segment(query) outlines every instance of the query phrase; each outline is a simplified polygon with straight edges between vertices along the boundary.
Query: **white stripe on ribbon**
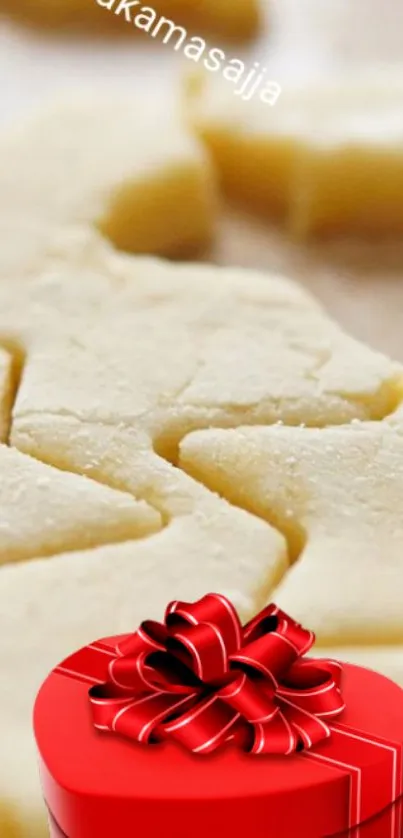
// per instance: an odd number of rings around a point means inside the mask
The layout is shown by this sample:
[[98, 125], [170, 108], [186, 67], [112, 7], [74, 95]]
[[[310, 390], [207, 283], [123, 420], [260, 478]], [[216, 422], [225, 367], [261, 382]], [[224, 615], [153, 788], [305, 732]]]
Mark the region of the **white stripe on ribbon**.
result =
[[[138, 741], [141, 742], [143, 741], [145, 735], [152, 726], [155, 726], [155, 723], [163, 719], [167, 712], [166, 708], [165, 710], [160, 713], [147, 723], [144, 725], [138, 737]], [[175, 705], [175, 709], [180, 706], [187, 701], [189, 697], [187, 696]], [[142, 702], [136, 702], [137, 704]]]
[[[394, 803], [403, 793], [403, 771], [398, 772], [398, 767], [397, 762], [399, 745], [394, 746], [385, 742], [381, 743], [374, 740], [360, 731], [353, 733], [351, 732], [341, 724], [336, 724], [331, 726], [340, 734], [387, 750], [393, 753], [392, 795]], [[391, 813], [391, 834], [392, 838], [395, 834], [396, 820], [396, 807], [393, 805]], [[401, 811], [398, 818], [401, 819]], [[399, 831], [397, 834], [400, 837]]]
[[103, 684], [104, 680], [97, 679], [93, 677], [87, 676], [70, 669], [62, 666], [58, 666], [55, 670], [56, 673], [62, 674], [66, 674], [75, 676], [76, 680], [78, 675], [80, 679], [87, 681], [92, 684]]
[[311, 748], [313, 744], [311, 739], [309, 736], [297, 723], [293, 722], [294, 727], [298, 730], [302, 739], [308, 748]]
[[270, 679], [272, 681], [273, 685], [277, 690], [278, 684], [274, 676], [271, 671], [260, 662], [253, 660], [251, 665], [251, 659], [243, 655], [237, 654], [236, 657], [236, 662], [244, 662], [248, 667], [252, 666], [256, 668], [260, 671], [265, 673]]
[[308, 717], [308, 718], [313, 719], [320, 724], [326, 733], [327, 738], [329, 735], [329, 727], [323, 722], [321, 720], [316, 714], [310, 713], [306, 710], [297, 705], [281, 696], [281, 700], [285, 703], [297, 710]]
[[197, 626], [199, 624], [197, 619], [190, 613], [183, 609], [178, 609], [179, 601], [174, 601], [169, 609], [168, 614], [173, 614], [177, 613], [181, 616], [185, 617], [192, 624]]
[[194, 753], [200, 752], [204, 750], [212, 744], [230, 728], [237, 720], [240, 716], [240, 713], [237, 713], [216, 735], [206, 742], [196, 748], [192, 749]]
[[[308, 697], [314, 695], [320, 695], [325, 693], [334, 688], [334, 684], [330, 683], [319, 690], [317, 688], [313, 688], [310, 690], [302, 690], [300, 691], [292, 689], [282, 688], [279, 691], [280, 694], [291, 695], [303, 697]], [[332, 710], [331, 713], [335, 713]]]
[[226, 609], [230, 615], [232, 621], [236, 636], [238, 648], [242, 645], [242, 639], [240, 626], [236, 618], [233, 610], [226, 598], [219, 594], [214, 594], [215, 598], [219, 600]]
[[187, 714], [186, 717], [166, 726], [165, 728], [167, 732], [170, 732], [176, 730], [192, 721], [202, 712], [206, 709], [217, 700], [215, 695], [211, 699], [204, 704], [199, 705], [191, 714]]
[[[362, 772], [360, 768], [338, 760], [311, 751], [303, 756], [305, 757], [318, 760], [337, 767], [345, 768], [357, 773], [357, 786], [358, 792], [355, 802], [353, 798], [352, 787], [352, 777], [349, 775], [350, 786], [349, 819], [348, 829], [353, 828], [353, 822], [359, 823], [361, 819], [362, 789]], [[353, 817], [354, 801], [355, 803], [355, 817]]]
[[182, 635], [175, 631], [175, 640], [178, 640], [183, 643], [183, 645], [192, 651], [196, 659], [197, 663], [198, 676], [200, 680], [203, 680], [203, 670], [202, 661], [197, 648], [195, 644], [185, 636]]
[[97, 645], [98, 644], [91, 644], [86, 648], [92, 649], [98, 652], [111, 657], [115, 657], [116, 656], [116, 652], [112, 650], [109, 651], [102, 647]]
[[290, 646], [292, 649], [298, 656], [299, 658], [300, 653], [299, 649], [287, 638], [283, 635], [276, 631], [272, 631], [269, 636], [273, 636], [277, 637]]

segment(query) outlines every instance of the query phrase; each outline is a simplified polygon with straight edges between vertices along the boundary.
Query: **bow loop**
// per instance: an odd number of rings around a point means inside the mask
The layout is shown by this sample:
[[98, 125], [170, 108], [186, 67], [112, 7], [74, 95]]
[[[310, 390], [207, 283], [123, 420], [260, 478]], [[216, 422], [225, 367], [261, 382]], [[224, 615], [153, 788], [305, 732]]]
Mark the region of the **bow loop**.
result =
[[250, 642], [269, 634], [282, 637], [286, 641], [294, 648], [297, 657], [304, 655], [311, 648], [315, 641], [315, 637], [313, 633], [303, 627], [275, 605], [271, 604], [264, 609], [254, 618], [248, 623], [244, 629], [244, 639]]
[[187, 665], [199, 680], [205, 683], [213, 683], [220, 680], [229, 669], [229, 661], [226, 647], [223, 639], [217, 627], [209, 623], [202, 623], [197, 625], [172, 631], [167, 642], [167, 648], [186, 665]]
[[195, 603], [173, 602], [166, 609], [164, 624], [146, 620], [131, 637], [118, 646], [109, 669], [110, 682], [91, 688], [90, 697], [94, 723], [97, 728], [126, 736], [141, 743], [151, 744], [169, 739], [196, 753], [209, 753], [231, 741], [250, 753], [287, 755], [304, 748], [311, 748], [332, 734], [327, 722], [340, 714], [344, 708], [341, 692], [341, 666], [335, 662], [311, 660], [302, 657], [314, 642], [314, 635], [272, 604], [264, 609], [243, 628], [232, 604], [223, 595], [209, 594]]
[[278, 689], [278, 696], [293, 702], [299, 708], [307, 713], [311, 713], [321, 718], [332, 717], [340, 714], [345, 708], [345, 704], [342, 698], [340, 688], [342, 667], [334, 661], [317, 661], [305, 660], [296, 662], [291, 668], [287, 676], [287, 680]]
[[116, 646], [116, 652], [120, 657], [129, 656], [135, 656], [144, 653], [164, 650], [168, 636], [168, 632], [166, 626], [158, 622], [149, 620], [144, 622], [140, 625], [139, 629], [119, 644]]
[[190, 625], [210, 624], [219, 633], [228, 656], [240, 648], [242, 641], [242, 627], [238, 616], [232, 604], [223, 596], [215, 594], [208, 594], [195, 603], [187, 603], [176, 601], [169, 604], [166, 610], [165, 619], [167, 626], [171, 629], [175, 629], [182, 621]]
[[277, 707], [274, 699], [275, 691], [270, 684], [265, 686], [264, 691], [243, 672], [237, 674], [235, 673], [228, 683], [219, 690], [217, 697], [232, 707], [250, 724], [255, 724], [268, 722], [273, 718], [277, 711]]

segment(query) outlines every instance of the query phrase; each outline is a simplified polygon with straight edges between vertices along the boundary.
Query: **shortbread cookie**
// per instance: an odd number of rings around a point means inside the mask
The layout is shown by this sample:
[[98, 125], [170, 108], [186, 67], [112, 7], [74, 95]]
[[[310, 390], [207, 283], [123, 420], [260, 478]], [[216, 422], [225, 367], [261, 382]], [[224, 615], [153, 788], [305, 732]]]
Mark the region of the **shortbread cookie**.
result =
[[242, 92], [242, 85], [203, 83], [191, 85], [188, 106], [191, 122], [213, 156], [224, 189], [230, 197], [263, 216], [282, 220], [296, 237], [357, 233], [378, 235], [402, 233], [402, 206], [403, 162], [400, 147], [403, 129], [400, 115], [403, 90], [402, 73], [386, 74], [358, 73], [355, 78], [294, 88], [285, 82], [278, 100], [273, 86], [273, 107], [261, 103], [260, 93], [269, 78], [268, 72], [256, 88], [262, 66]]
[[273, 524], [288, 537], [294, 564], [276, 592], [276, 601], [303, 623], [310, 625], [322, 645], [403, 643], [403, 622], [401, 596], [403, 584], [403, 441], [400, 435], [382, 423], [355, 423], [338, 428], [310, 429], [280, 427], [198, 432], [184, 440], [181, 451], [181, 463], [192, 475], [218, 490], [233, 503], [241, 505]]
[[4, 228], [11, 231], [13, 245], [6, 243], [6, 249], [25, 249], [24, 236], [27, 228], [32, 247], [36, 246], [33, 231], [35, 226], [40, 240], [50, 228], [78, 225], [96, 227], [118, 247], [128, 251], [174, 255], [182, 255], [202, 248], [210, 241], [214, 226], [215, 192], [212, 173], [207, 156], [194, 139], [186, 133], [173, 113], [154, 116], [144, 107], [145, 103], [135, 98], [104, 95], [102, 99], [94, 95], [62, 100], [10, 131], [0, 142], [1, 159], [0, 166], [0, 234]]
[[[0, 11], [5, 11], [26, 22], [56, 26], [79, 28], [83, 26], [128, 34], [126, 30], [127, 24], [148, 4], [141, 2], [136, 6], [128, 0], [89, 0], [88, 4], [79, 0], [0, 0]], [[211, 0], [155, 0], [151, 6], [161, 15], [167, 15], [168, 19], [188, 27], [192, 34], [207, 33], [240, 41], [246, 40], [254, 36], [258, 31], [261, 18], [260, 0], [220, 0], [219, 4]], [[133, 27], [133, 36], [136, 31]]]
[[[95, 235], [74, 238], [72, 262], [63, 266], [56, 247], [41, 276], [3, 278], [0, 284], [0, 345], [19, 347], [24, 363], [14, 404], [5, 411], [10, 449], [4, 448], [12, 479], [19, 469], [30, 476], [21, 488], [19, 503], [10, 498], [2, 512], [8, 547], [18, 560], [0, 567], [0, 667], [3, 675], [0, 703], [0, 824], [3, 838], [44, 838], [46, 833], [35, 759], [31, 745], [31, 710], [35, 692], [50, 668], [74, 649], [102, 635], [130, 630], [146, 617], [159, 618], [169, 598], [191, 600], [214, 588], [230, 596], [244, 620], [260, 609], [287, 574], [292, 553], [290, 532], [276, 521], [272, 527], [257, 508], [241, 499], [239, 507], [220, 497], [220, 478], [203, 477], [204, 486], [179, 466], [179, 449], [182, 439], [183, 464], [190, 473], [198, 467], [198, 452], [186, 453], [197, 429], [208, 438], [212, 426], [221, 427], [224, 438], [231, 438], [239, 425], [266, 425], [280, 421], [322, 427], [361, 419], [369, 428], [394, 410], [400, 398], [401, 368], [344, 335], [304, 291], [283, 278], [204, 266], [180, 266], [118, 254]], [[299, 428], [269, 430], [306, 434], [333, 433]], [[276, 474], [280, 486], [287, 486], [286, 469]], [[24, 532], [32, 543], [25, 548]]]

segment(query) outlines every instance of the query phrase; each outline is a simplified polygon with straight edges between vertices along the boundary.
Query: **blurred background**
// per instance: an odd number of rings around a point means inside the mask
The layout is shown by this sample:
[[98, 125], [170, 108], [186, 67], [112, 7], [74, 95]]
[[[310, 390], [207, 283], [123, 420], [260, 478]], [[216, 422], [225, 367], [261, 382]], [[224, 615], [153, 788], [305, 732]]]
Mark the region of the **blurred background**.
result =
[[[305, 118], [305, 91], [311, 95], [306, 110], [306, 129], [311, 136], [311, 177], [317, 163], [315, 145], [329, 122], [334, 126], [325, 146], [343, 150], [322, 174], [326, 185], [330, 179], [351, 181], [353, 164], [343, 149], [354, 143], [361, 177], [369, 186], [362, 201], [391, 220], [380, 225], [358, 224], [347, 189], [343, 195], [343, 217], [324, 235], [316, 235], [315, 224], [305, 235], [294, 235], [287, 222], [264, 212], [252, 212], [250, 207], [223, 194], [213, 247], [201, 255], [202, 259], [287, 273], [313, 291], [351, 333], [403, 360], [403, 6], [401, 0], [255, 0], [244, 0], [242, 14], [235, 16], [233, 3], [220, 0], [220, 12], [211, 11], [217, 5], [201, 0], [166, 0], [162, 10], [179, 24], [184, 21], [197, 36], [208, 30], [209, 43], [246, 62], [260, 61], [282, 88], [282, 96], [273, 108], [260, 104], [249, 117], [251, 103], [243, 103], [242, 126], [247, 134], [249, 118], [254, 124], [253, 131], [265, 137], [278, 131], [277, 116], [281, 120], [290, 90], [301, 90], [298, 106], [300, 132]], [[191, 68], [181, 53], [145, 35], [137, 35], [123, 20], [96, 6], [95, 0], [0, 0], [0, 131], [60, 91], [81, 89], [142, 97], [137, 117], [141, 123], [144, 110], [174, 109], [183, 96], [184, 78]], [[340, 195], [319, 190], [317, 201], [340, 203]], [[364, 108], [366, 117], [356, 124], [355, 117]], [[387, 177], [394, 187], [382, 192]], [[316, 116], [312, 119], [312, 104], [317, 97]], [[213, 86], [216, 77], [211, 74], [209, 84]]]

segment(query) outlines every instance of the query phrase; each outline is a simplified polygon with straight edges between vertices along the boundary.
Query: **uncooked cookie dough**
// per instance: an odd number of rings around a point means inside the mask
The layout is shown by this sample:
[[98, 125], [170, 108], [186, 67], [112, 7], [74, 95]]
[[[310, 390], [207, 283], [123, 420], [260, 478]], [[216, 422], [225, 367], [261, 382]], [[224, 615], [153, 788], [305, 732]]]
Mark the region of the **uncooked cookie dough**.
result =
[[0, 564], [22, 561], [40, 556], [44, 557], [84, 547], [92, 547], [102, 543], [126, 541], [158, 530], [162, 527], [159, 513], [144, 502], [137, 502], [128, 494], [114, 491], [84, 477], [63, 472], [22, 454], [13, 448], [0, 445], [0, 500], [2, 525], [0, 529]]
[[129, 251], [171, 256], [181, 256], [196, 252], [210, 243], [214, 230], [215, 206], [215, 183], [208, 157], [195, 139], [182, 129], [175, 113], [152, 114], [146, 102], [130, 97], [84, 95], [64, 98], [17, 125], [0, 139], [0, 234], [5, 243], [5, 256], [0, 256], [0, 276], [4, 271], [2, 261], [16, 260], [20, 250], [22, 260], [27, 250], [37, 250], [41, 241], [45, 241], [51, 228], [67, 229], [71, 225], [88, 225], [97, 228], [119, 248]]
[[[13, 364], [14, 405], [1, 389], [3, 415], [9, 431], [0, 450], [0, 544], [4, 545], [0, 570], [0, 831], [3, 838], [45, 838], [46, 828], [31, 732], [31, 713], [35, 692], [48, 671], [72, 650], [98, 637], [133, 630], [144, 617], [159, 618], [170, 598], [192, 600], [212, 589], [229, 595], [245, 620], [278, 593], [280, 601], [321, 629], [321, 639], [337, 646], [362, 640], [366, 619], [369, 641], [375, 641], [374, 626], [380, 626], [384, 645], [402, 640], [396, 593], [402, 576], [390, 526], [398, 509], [401, 437], [388, 418], [401, 400], [402, 368], [346, 336], [301, 288], [280, 277], [194, 265], [176, 265], [118, 254], [96, 234], [76, 234], [71, 265], [63, 264], [58, 245], [38, 276], [3, 278], [0, 284], [0, 344], [9, 356], [15, 346], [18, 363]], [[393, 440], [395, 479], [385, 488], [385, 469], [392, 466]], [[329, 592], [323, 567], [336, 581], [329, 610]], [[226, 464], [232, 489], [226, 498]], [[370, 573], [377, 579], [377, 591], [370, 589]], [[299, 571], [307, 584], [293, 583]], [[387, 596], [390, 600], [389, 616], [383, 616]], [[356, 588], [358, 570], [362, 576], [362, 588]], [[219, 447], [232, 452], [222, 460]], [[377, 578], [388, 567], [383, 584]]]
[[212, 155], [225, 192], [245, 207], [265, 217], [282, 221], [296, 238], [356, 234], [378, 238], [390, 234], [401, 235], [403, 230], [403, 171], [401, 106], [403, 90], [402, 72], [365, 73], [361, 70], [354, 77], [296, 87], [286, 81], [282, 83], [282, 92], [271, 108], [263, 104], [256, 95], [252, 101], [243, 101], [253, 90], [250, 84], [243, 95], [235, 95], [236, 87], [207, 79], [188, 85], [187, 108], [190, 122]]
[[194, 476], [217, 490], [232, 503], [242, 505], [286, 533], [293, 549], [293, 566], [282, 581], [275, 596], [278, 604], [314, 631], [320, 645], [382, 645], [403, 643], [402, 591], [403, 587], [403, 439], [396, 431], [382, 423], [354, 422], [348, 426], [317, 429], [279, 427], [245, 428], [223, 432], [219, 430], [196, 432], [182, 442], [181, 464]]
[[[260, 0], [222, 0], [218, 3], [213, 0], [154, 0], [151, 5], [160, 15], [165, 15], [176, 23], [188, 26], [196, 34], [206, 33], [217, 36], [242, 41], [250, 38], [257, 34], [261, 20], [261, 7]], [[0, 0], [0, 11], [6, 12], [23, 21], [52, 26], [59, 26], [77, 28], [88, 26], [92, 28], [109, 29], [116, 33], [129, 34], [125, 11], [125, 4], [130, 13], [130, 2], [126, 0], [110, 0], [109, 6], [111, 10], [102, 7], [94, 0], [85, 1], [81, 0]], [[106, 0], [102, 4], [107, 5]], [[145, 2], [140, 6], [146, 6]]]

